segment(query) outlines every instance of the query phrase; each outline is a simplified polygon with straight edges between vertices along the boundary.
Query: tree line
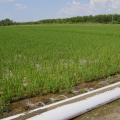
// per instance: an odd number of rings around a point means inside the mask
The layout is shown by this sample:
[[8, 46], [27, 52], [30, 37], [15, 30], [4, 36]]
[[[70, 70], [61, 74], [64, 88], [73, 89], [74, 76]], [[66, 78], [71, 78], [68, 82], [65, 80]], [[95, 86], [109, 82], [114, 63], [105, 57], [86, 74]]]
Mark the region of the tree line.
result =
[[111, 23], [116, 24], [120, 24], [120, 15], [118, 14], [111, 14], [107, 15], [99, 15], [91, 16], [93, 15], [87, 16], [80, 16], [68, 18], [58, 19], [49, 19], [41, 20], [33, 22], [15, 22], [9, 19], [8, 18], [0, 21], [0, 25], [3, 26], [13, 25], [26, 24], [46, 24], [59, 23], [57, 24], [70, 23], [72, 24], [77, 23], [98, 23], [109, 24]]
[[14, 22], [8, 18], [5, 19], [0, 21], [0, 26], [6, 26], [15, 24], [15, 22]]
[[116, 14], [113, 15], [111, 14], [109, 15], [101, 15], [91, 16], [93, 15], [87, 16], [80, 16], [68, 18], [62, 19], [50, 19], [38, 21], [37, 23], [99, 23], [110, 24], [108, 23], [120, 24], [120, 15]]

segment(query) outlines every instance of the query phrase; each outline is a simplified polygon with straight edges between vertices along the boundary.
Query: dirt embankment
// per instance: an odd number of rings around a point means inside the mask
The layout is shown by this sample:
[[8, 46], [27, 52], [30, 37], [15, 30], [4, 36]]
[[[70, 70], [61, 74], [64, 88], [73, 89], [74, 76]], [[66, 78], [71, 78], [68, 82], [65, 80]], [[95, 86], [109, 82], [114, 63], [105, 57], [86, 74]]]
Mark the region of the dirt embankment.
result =
[[[0, 115], [0, 118], [6, 117], [17, 114], [23, 112], [36, 108], [37, 108], [43, 105], [42, 102], [46, 105], [59, 101], [63, 99], [65, 99], [64, 95], [68, 97], [68, 98], [77, 95], [93, 90], [97, 89], [98, 88], [105, 87], [103, 86], [109, 85], [113, 83], [118, 82], [120, 81], [120, 75], [116, 75], [103, 79], [101, 79], [90, 82], [85, 82], [81, 83], [73, 88], [70, 93], [64, 92], [64, 91], [58, 94], [50, 94], [42, 96], [38, 96], [30, 98], [27, 98], [22, 100], [11, 102], [11, 105], [10, 103], [9, 107], [6, 112], [2, 113], [2, 115]], [[79, 120], [88, 120], [86, 119], [82, 119], [82, 118]], [[102, 120], [104, 119], [96, 119], [98, 120]], [[94, 119], [88, 119], [91, 120], [96, 120]], [[105, 119], [105, 120], [109, 120], [109, 119]], [[110, 119], [110, 120], [114, 120], [112, 119]], [[120, 114], [120, 111], [119, 112]], [[120, 119], [120, 116], [119, 117]]]

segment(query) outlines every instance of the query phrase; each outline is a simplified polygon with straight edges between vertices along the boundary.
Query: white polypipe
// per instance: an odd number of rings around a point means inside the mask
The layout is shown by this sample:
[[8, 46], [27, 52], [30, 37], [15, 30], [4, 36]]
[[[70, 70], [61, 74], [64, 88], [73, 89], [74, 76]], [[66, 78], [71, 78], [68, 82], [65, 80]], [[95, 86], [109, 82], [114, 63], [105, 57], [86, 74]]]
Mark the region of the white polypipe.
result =
[[29, 120], [68, 120], [76, 117], [80, 115], [93, 109], [97, 107], [108, 103], [120, 98], [120, 88], [115, 88], [115, 89], [102, 93], [86, 99], [79, 102], [74, 103], [67, 105], [63, 105], [65, 106], [59, 107], [57, 108], [41, 114], [28, 119]]
[[[51, 105], [46, 105], [46, 106], [35, 109], [28, 112], [27, 113], [28, 114], [29, 114], [36, 111], [41, 110], [47, 109], [54, 106], [65, 103], [66, 102], [68, 102], [74, 100], [78, 98], [82, 98], [81, 97], [93, 94], [97, 92], [99, 92], [106, 89], [111, 89], [111, 88], [116, 86], [120, 86], [120, 82], [116, 82], [118, 83], [115, 83], [111, 85], [106, 86], [102, 88], [100, 88], [96, 90], [91, 91], [77, 96], [63, 100], [56, 103], [50, 104]], [[0, 120], [9, 120], [17, 118], [21, 116], [22, 116], [26, 115], [26, 112], [12, 116], [2, 119]]]

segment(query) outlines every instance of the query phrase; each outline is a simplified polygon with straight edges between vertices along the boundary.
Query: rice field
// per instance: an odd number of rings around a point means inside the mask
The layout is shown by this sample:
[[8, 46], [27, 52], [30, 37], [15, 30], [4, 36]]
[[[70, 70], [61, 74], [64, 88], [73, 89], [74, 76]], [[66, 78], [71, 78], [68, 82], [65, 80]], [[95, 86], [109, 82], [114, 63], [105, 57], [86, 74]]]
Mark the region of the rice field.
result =
[[84, 25], [74, 24], [70, 25], [68, 24], [58, 25], [52, 24], [54, 25], [42, 25], [20, 26], [0, 27], [0, 109], [3, 110], [11, 101], [30, 96], [41, 95], [58, 92], [65, 91], [69, 92], [74, 86], [82, 82], [87, 81], [91, 81], [102, 77], [106, 77], [113, 74], [120, 73], [120, 25], [108, 25], [92, 24]]

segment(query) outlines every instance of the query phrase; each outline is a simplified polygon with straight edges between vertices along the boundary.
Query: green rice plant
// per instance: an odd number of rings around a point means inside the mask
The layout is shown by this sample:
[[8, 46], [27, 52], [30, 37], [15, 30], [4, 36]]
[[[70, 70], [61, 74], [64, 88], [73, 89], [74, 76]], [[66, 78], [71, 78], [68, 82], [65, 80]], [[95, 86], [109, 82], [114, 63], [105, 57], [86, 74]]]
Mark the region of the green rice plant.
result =
[[120, 72], [120, 25], [102, 25], [90, 24], [86, 25], [72, 24], [73, 25], [66, 24], [60, 25], [54, 24], [52, 25], [42, 25], [20, 26], [0, 27], [0, 96], [1, 110], [5, 108], [4, 106], [9, 104], [11, 101], [18, 100], [22, 98], [45, 94], [69, 91], [76, 85], [82, 82], [87, 81], [91, 81], [99, 78], [106, 77], [110, 75], [115, 74]]

